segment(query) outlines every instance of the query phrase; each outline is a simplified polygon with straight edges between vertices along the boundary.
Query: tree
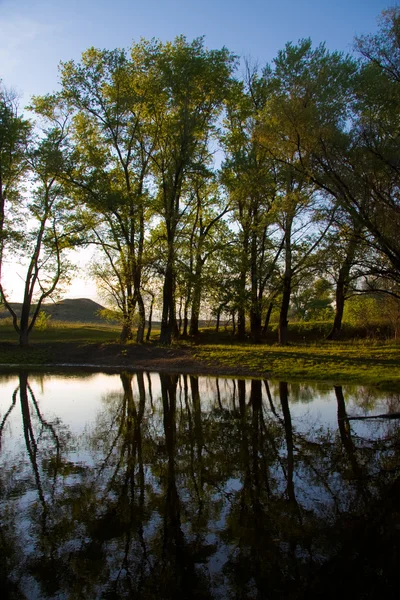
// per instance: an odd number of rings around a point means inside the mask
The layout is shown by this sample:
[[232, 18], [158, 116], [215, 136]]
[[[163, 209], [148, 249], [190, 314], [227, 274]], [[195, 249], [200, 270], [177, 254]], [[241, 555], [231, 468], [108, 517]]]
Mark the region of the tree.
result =
[[19, 336], [20, 346], [28, 346], [29, 336], [34, 326], [44, 300], [52, 295], [61, 281], [67, 278], [70, 266], [67, 260], [62, 257], [62, 252], [76, 242], [78, 231], [74, 217], [74, 208], [58, 180], [64, 165], [62, 150], [66, 135], [65, 122], [47, 131], [44, 136], [31, 144], [24, 155], [29, 168], [28, 199], [20, 207], [20, 217], [16, 223], [22, 223], [22, 228], [14, 227], [11, 234], [19, 241], [17, 247], [26, 266], [24, 281], [24, 291], [20, 316], [13, 308], [2, 284], [0, 290], [5, 305], [12, 317], [14, 327]]
[[357, 280], [363, 272], [360, 266], [362, 252], [367, 253], [368, 247], [362, 234], [362, 226], [357, 219], [355, 222], [349, 215], [343, 214], [343, 210], [342, 213], [338, 212], [334, 222], [324, 241], [326, 260], [325, 269], [327, 274], [331, 276], [335, 284], [335, 314], [332, 328], [327, 337], [328, 340], [333, 340], [339, 337], [342, 325], [345, 303], [355, 286]]
[[356, 47], [365, 60], [360, 70], [355, 93], [355, 108], [356, 114], [352, 134], [355, 136], [358, 152], [353, 161], [361, 156], [361, 168], [357, 172], [359, 183], [367, 195], [366, 201], [361, 205], [354, 201], [354, 197], [350, 197], [349, 202], [369, 231], [373, 234], [376, 247], [385, 254], [397, 272], [400, 272], [400, 246], [397, 233], [400, 222], [400, 204], [398, 195], [400, 150], [398, 142], [400, 127], [398, 120], [398, 112], [400, 104], [400, 52], [399, 43], [400, 9], [396, 7], [383, 12], [380, 22], [380, 29], [377, 34], [362, 37], [356, 40]]
[[226, 198], [222, 195], [220, 187], [215, 178], [211, 177], [206, 179], [200, 175], [193, 182], [187, 208], [189, 212], [186, 223], [180, 235], [180, 250], [178, 258], [182, 265], [180, 269], [180, 276], [183, 280], [185, 291], [184, 305], [183, 336], [187, 335], [189, 322], [188, 314], [190, 309], [190, 320], [189, 335], [199, 335], [199, 321], [201, 302], [209, 288], [210, 280], [214, 277], [214, 260], [220, 260], [220, 254], [224, 246], [228, 241], [226, 223], [222, 220], [229, 210], [229, 205]]
[[203, 39], [198, 39], [189, 44], [182, 36], [173, 43], [150, 42], [144, 41], [133, 45], [129, 55], [122, 50], [102, 51], [92, 48], [85, 52], [79, 65], [71, 61], [63, 64], [61, 70], [63, 90], [59, 98], [68, 103], [73, 113], [69, 179], [76, 201], [84, 206], [83, 215], [93, 231], [89, 242], [99, 245], [118, 284], [119, 304], [123, 313], [124, 323], [121, 337], [124, 341], [132, 337], [133, 316], [137, 307], [139, 314], [138, 341], [143, 341], [145, 317], [142, 283], [143, 261], [147, 235], [152, 225], [152, 217], [159, 215], [165, 224], [167, 244], [161, 339], [168, 344], [176, 328], [174, 291], [175, 281], [175, 242], [180, 216], [180, 198], [187, 190], [191, 173], [204, 171], [210, 159], [209, 139], [211, 130], [219, 115], [234, 59], [227, 50], [211, 51], [204, 48]]
[[[0, 286], [2, 282], [2, 269], [5, 249], [8, 242], [12, 245], [12, 241], [7, 226], [6, 217], [7, 209], [19, 201], [23, 175], [27, 167], [26, 158], [26, 147], [31, 131], [31, 123], [18, 114], [17, 100], [14, 94], [6, 90], [0, 81]], [[0, 291], [0, 302], [3, 300]]]
[[279, 148], [289, 148], [298, 155], [297, 167], [309, 180], [335, 198], [356, 221], [371, 234], [371, 242], [375, 248], [386, 255], [397, 273], [400, 267], [400, 252], [398, 244], [399, 207], [397, 198], [399, 149], [397, 141], [399, 129], [397, 114], [400, 98], [400, 88], [398, 78], [398, 32], [399, 11], [395, 9], [384, 14], [380, 32], [374, 36], [367, 36], [358, 40], [357, 45], [365, 60], [361, 65], [337, 52], [328, 53], [323, 45], [313, 49], [310, 40], [301, 40], [297, 46], [288, 43], [284, 52], [278, 55], [278, 60], [284, 59], [280, 75], [284, 83], [279, 84], [274, 119], [282, 125], [286, 123], [271, 150], [278, 160], [285, 161], [285, 156]]
[[332, 305], [332, 298], [331, 294], [332, 286], [330, 281], [322, 277], [315, 277], [315, 273], [311, 269], [309, 277], [303, 276], [300, 283], [295, 291], [293, 295], [292, 310], [292, 314], [294, 313], [295, 317], [305, 321], [322, 320], [326, 320], [330, 318], [333, 313]]
[[360, 36], [355, 42], [355, 46], [359, 53], [365, 58], [368, 63], [376, 65], [390, 80], [400, 82], [400, 45], [399, 41], [400, 27], [400, 11], [399, 7], [393, 7], [383, 11], [379, 20], [380, 30], [376, 34]]
[[176, 239], [181, 213], [181, 197], [189, 190], [191, 177], [196, 173], [204, 173], [210, 165], [212, 156], [210, 146], [212, 131], [221, 112], [234, 62], [234, 57], [224, 48], [220, 50], [207, 50], [201, 37], [189, 44], [184, 37], [178, 37], [173, 44], [160, 45], [159, 52], [153, 55], [153, 67], [161, 83], [161, 91], [155, 104], [154, 117], [160, 125], [154, 150], [152, 154], [153, 170], [157, 187], [157, 200], [160, 214], [164, 222], [167, 240], [167, 252], [163, 292], [163, 303], [160, 342], [169, 343], [177, 334], [175, 309], [176, 247]]
[[259, 76], [258, 71], [247, 64], [246, 79], [245, 84], [239, 83], [232, 87], [227, 106], [223, 144], [226, 155], [222, 168], [222, 180], [228, 192], [232, 209], [232, 219], [238, 227], [237, 239], [240, 247], [240, 257], [238, 267], [237, 295], [238, 321], [238, 337], [243, 340], [246, 330], [246, 312], [249, 308], [251, 334], [254, 342], [260, 342], [262, 329], [262, 314], [266, 288], [273, 275], [282, 247], [281, 242], [272, 234], [276, 227], [274, 207], [276, 202], [276, 183], [273, 163], [269, 154], [256, 135], [259, 115], [268, 99], [268, 87], [264, 78]]
[[[323, 186], [320, 179], [314, 175], [317, 171], [316, 148], [320, 143], [321, 131], [340, 135], [348, 113], [345, 102], [347, 98], [343, 91], [347, 89], [355, 68], [354, 63], [340, 54], [327, 52], [323, 44], [312, 49], [311, 40], [306, 39], [295, 45], [288, 43], [283, 51], [279, 52], [273, 68], [268, 67], [265, 72], [270, 92], [268, 100], [260, 114], [257, 135], [275, 163], [278, 176], [280, 201], [282, 205], [280, 222], [284, 235], [284, 259], [279, 334], [280, 343], [287, 343], [287, 317], [294, 276], [306, 268], [315, 250], [330, 226], [334, 207], [330, 200], [336, 198], [332, 190]], [[292, 244], [295, 240], [297, 258], [294, 264]], [[306, 248], [301, 241], [302, 236], [307, 241]], [[318, 234], [317, 220], [321, 224]]]
[[122, 341], [131, 340], [134, 314], [137, 306], [139, 313], [138, 342], [143, 342], [145, 318], [141, 285], [145, 239], [145, 226], [148, 222], [149, 196], [147, 189], [150, 155], [154, 140], [149, 131], [148, 112], [153, 97], [143, 77], [143, 54], [148, 45], [144, 42], [132, 48], [132, 60], [123, 50], [103, 51], [92, 48], [83, 53], [81, 62], [76, 64], [72, 61], [63, 64], [61, 69], [62, 89], [61, 97], [73, 111], [72, 145], [68, 178], [76, 202], [83, 205], [82, 215], [92, 232], [89, 241], [99, 246], [109, 266], [109, 270], [117, 280], [118, 294], [118, 305], [122, 313], [123, 321], [121, 336]]

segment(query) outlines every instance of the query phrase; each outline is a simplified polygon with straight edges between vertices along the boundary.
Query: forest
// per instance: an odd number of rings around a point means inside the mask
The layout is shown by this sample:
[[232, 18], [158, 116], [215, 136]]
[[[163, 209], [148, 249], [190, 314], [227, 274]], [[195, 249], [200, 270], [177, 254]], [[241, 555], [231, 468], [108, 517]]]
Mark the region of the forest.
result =
[[[44, 302], [58, 293], [76, 272], [70, 250], [95, 248], [90, 271], [112, 316], [121, 322], [121, 341], [145, 342], [146, 326], [157, 313], [161, 321], [160, 342], [168, 345], [177, 338], [199, 335], [199, 320], [210, 314], [217, 325], [229, 322], [237, 339], [261, 343], [273, 317], [277, 323], [277, 342], [289, 343], [288, 320], [331, 320], [329, 339], [340, 338], [346, 303], [373, 299], [382, 314], [393, 315], [395, 334], [400, 324], [400, 110], [400, 8], [392, 8], [381, 14], [378, 32], [356, 38], [352, 55], [313, 45], [309, 38], [286, 44], [269, 65], [239, 59], [227, 49], [208, 50], [202, 37], [189, 42], [183, 35], [170, 42], [140, 40], [127, 50], [87, 49], [79, 62], [61, 62], [59, 91], [31, 99], [29, 118], [19, 111], [18, 99], [3, 81], [0, 96], [0, 302], [9, 310], [21, 346], [26, 346]], [[11, 260], [22, 260], [25, 272], [21, 314], [15, 313], [4, 278], [4, 264]]]

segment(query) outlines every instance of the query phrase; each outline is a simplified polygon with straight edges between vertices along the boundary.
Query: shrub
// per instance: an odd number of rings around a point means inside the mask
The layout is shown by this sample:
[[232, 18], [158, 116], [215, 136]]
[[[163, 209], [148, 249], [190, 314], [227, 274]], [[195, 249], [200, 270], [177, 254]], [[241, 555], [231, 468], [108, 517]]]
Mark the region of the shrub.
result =
[[51, 320], [51, 315], [42, 310], [43, 311], [40, 311], [35, 323], [35, 328], [39, 331], [44, 331], [48, 328], [49, 322], [50, 318]]

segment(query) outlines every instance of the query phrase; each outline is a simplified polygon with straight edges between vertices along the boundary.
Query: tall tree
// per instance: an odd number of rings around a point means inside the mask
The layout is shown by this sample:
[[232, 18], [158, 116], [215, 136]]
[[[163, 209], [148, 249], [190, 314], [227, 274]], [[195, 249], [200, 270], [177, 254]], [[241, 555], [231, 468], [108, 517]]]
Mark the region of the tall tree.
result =
[[[398, 236], [398, 229], [400, 225], [400, 205], [398, 191], [400, 180], [400, 147], [398, 142], [400, 131], [398, 116], [400, 101], [400, 44], [399, 40], [400, 22], [400, 8], [396, 7], [383, 12], [380, 22], [380, 28], [377, 34], [359, 38], [356, 42], [356, 47], [364, 59], [357, 82], [355, 93], [355, 115], [353, 128], [351, 132], [356, 144], [352, 165], [357, 177], [358, 188], [363, 191], [364, 202], [357, 202], [353, 192], [348, 199], [350, 209], [356, 211], [361, 221], [374, 236], [375, 246], [384, 253], [398, 273], [400, 272], [400, 246]], [[359, 168], [355, 169], [357, 160]]]
[[328, 341], [337, 339], [340, 335], [346, 299], [351, 295], [357, 280], [363, 272], [360, 266], [361, 261], [361, 253], [367, 253], [368, 247], [363, 236], [362, 224], [342, 211], [338, 211], [336, 217], [324, 242], [326, 260], [324, 267], [325, 273], [330, 275], [335, 285], [335, 314], [332, 328], [327, 337]]
[[277, 89], [274, 118], [281, 126], [281, 134], [277, 136], [273, 151], [278, 160], [286, 161], [280, 148], [291, 148], [298, 158], [297, 167], [308, 179], [335, 198], [371, 235], [371, 241], [375, 248], [385, 254], [397, 273], [400, 267], [400, 251], [397, 234], [400, 210], [397, 196], [399, 151], [398, 139], [399, 127], [397, 115], [400, 100], [398, 35], [399, 9], [394, 9], [384, 13], [379, 34], [360, 38], [356, 45], [363, 57], [361, 65], [337, 52], [329, 53], [323, 45], [313, 49], [310, 40], [303, 40], [296, 47], [289, 43], [276, 59]]
[[199, 331], [199, 319], [202, 299], [207, 291], [207, 284], [214, 273], [213, 262], [220, 259], [220, 253], [227, 241], [227, 224], [221, 220], [228, 213], [229, 205], [215, 178], [205, 178], [200, 175], [193, 180], [190, 196], [190, 204], [186, 225], [180, 237], [180, 246], [179, 259], [183, 264], [182, 274], [184, 278], [185, 288], [185, 300], [183, 326], [183, 335], [187, 335], [189, 322], [189, 310], [190, 312], [190, 324], [189, 331], [190, 335], [197, 335]]
[[133, 45], [129, 55], [122, 50], [102, 51], [92, 48], [85, 52], [80, 63], [69, 62], [62, 65], [62, 97], [73, 110], [73, 149], [70, 156], [71, 167], [69, 177], [76, 199], [85, 207], [87, 220], [92, 224], [92, 242], [100, 246], [116, 279], [124, 323], [121, 336], [123, 340], [131, 339], [134, 312], [137, 307], [139, 314], [138, 342], [143, 341], [145, 314], [142, 285], [143, 259], [147, 234], [151, 228], [153, 215], [158, 214], [164, 221], [167, 241], [161, 340], [168, 343], [176, 329], [174, 289], [175, 283], [175, 246], [177, 230], [181, 214], [180, 200], [188, 185], [189, 175], [204, 170], [211, 157], [209, 145], [211, 131], [219, 115], [234, 60], [227, 50], [211, 51], [205, 49], [202, 38], [189, 43], [181, 36], [174, 43], [149, 42], [145, 41]]
[[149, 132], [148, 112], [152, 99], [151, 91], [143, 78], [143, 58], [140, 54], [147, 44], [132, 47], [132, 61], [123, 50], [102, 51], [92, 48], [83, 53], [81, 62], [76, 64], [72, 61], [63, 64], [61, 69], [62, 87], [62, 96], [73, 112], [73, 149], [70, 156], [70, 169], [68, 176], [76, 200], [84, 206], [84, 216], [92, 231], [90, 241], [99, 246], [112, 274], [117, 280], [119, 305], [123, 318], [121, 337], [123, 341], [131, 339], [134, 313], [137, 307], [139, 312], [138, 343], [143, 341], [145, 321], [144, 306], [141, 286], [145, 240], [145, 225], [148, 220], [149, 202], [148, 184], [150, 156], [155, 141]]
[[264, 107], [268, 97], [268, 87], [264, 78], [248, 65], [246, 73], [246, 80], [243, 84], [239, 83], [233, 87], [228, 101], [223, 142], [226, 155], [222, 170], [222, 179], [228, 191], [233, 212], [232, 217], [238, 228], [238, 239], [240, 246], [240, 263], [238, 267], [238, 336], [243, 340], [246, 330], [246, 312], [249, 307], [251, 332], [254, 341], [259, 342], [261, 338], [262, 324], [263, 298], [267, 283], [271, 278], [282, 247], [272, 234], [275, 219], [274, 208], [276, 197], [276, 185], [273, 161], [255, 133], [258, 128], [259, 113]]
[[[317, 245], [329, 227], [331, 217], [318, 229], [315, 224], [321, 214], [321, 207], [329, 200], [337, 197], [330, 189], [328, 197], [319, 177], [314, 176], [319, 168], [316, 149], [320, 143], [321, 129], [342, 143], [342, 137], [347, 138], [343, 131], [348, 113], [345, 91], [351, 88], [350, 83], [356, 68], [354, 62], [338, 53], [329, 53], [322, 44], [314, 49], [310, 39], [305, 39], [295, 45], [288, 43], [283, 51], [279, 52], [272, 68], [268, 66], [265, 73], [270, 92], [268, 100], [260, 115], [257, 135], [275, 163], [282, 206], [280, 221], [284, 236], [284, 257], [285, 261], [282, 285], [282, 297], [279, 332], [280, 342], [287, 343], [287, 319], [291, 291], [295, 277], [306, 267]], [[293, 245], [295, 239], [297, 259], [293, 262]], [[308, 218], [303, 219], [308, 211]], [[321, 194], [318, 189], [326, 193]]]
[[153, 168], [158, 190], [158, 200], [159, 210], [165, 224], [167, 240], [167, 255], [163, 291], [163, 303], [160, 341], [168, 344], [177, 333], [175, 309], [176, 241], [178, 226], [181, 216], [181, 199], [190, 184], [190, 178], [195, 173], [201, 173], [211, 166], [212, 156], [210, 145], [213, 131], [222, 109], [234, 63], [234, 57], [224, 48], [220, 50], [209, 50], [204, 47], [203, 38], [198, 38], [189, 44], [184, 37], [178, 37], [174, 43], [168, 43], [160, 47], [159, 54], [154, 56], [154, 67], [162, 84], [162, 91], [157, 100], [155, 116], [160, 124], [155, 151], [152, 155]]
[[[2, 281], [2, 268], [6, 244], [10, 238], [6, 223], [7, 203], [11, 208], [14, 203], [19, 203], [23, 174], [27, 168], [26, 155], [26, 149], [31, 130], [31, 123], [18, 114], [18, 106], [15, 94], [7, 91], [0, 81], [0, 285]], [[0, 302], [3, 300], [0, 291]]]

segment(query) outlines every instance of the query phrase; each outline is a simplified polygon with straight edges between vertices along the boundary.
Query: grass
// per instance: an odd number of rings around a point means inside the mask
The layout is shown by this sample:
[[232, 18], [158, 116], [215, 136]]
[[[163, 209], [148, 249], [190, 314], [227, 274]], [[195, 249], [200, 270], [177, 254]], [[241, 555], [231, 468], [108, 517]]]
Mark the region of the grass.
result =
[[[102, 324], [81, 323], [77, 322], [72, 323], [68, 322], [57, 321], [56, 323], [51, 323], [44, 331], [40, 331], [35, 328], [31, 334], [30, 339], [31, 344], [38, 343], [67, 342], [96, 342], [119, 341], [120, 327], [114, 325]], [[0, 342], [17, 343], [18, 340], [16, 332], [10, 324], [0, 325]]]
[[[204, 330], [196, 341], [180, 341], [173, 345], [177, 349], [189, 349], [198, 367], [199, 372], [217, 373], [219, 365], [228, 373], [245, 377], [257, 376], [292, 381], [323, 381], [335, 383], [352, 383], [377, 386], [382, 388], [400, 390], [400, 344], [393, 341], [363, 339], [339, 342], [328, 342], [324, 340], [292, 343], [285, 347], [272, 343], [260, 345], [252, 345], [248, 342], [238, 344], [232, 336], [224, 332], [217, 336], [210, 331]], [[31, 347], [25, 350], [18, 349], [16, 335], [11, 326], [3, 323], [0, 327], [0, 342], [6, 342], [0, 345], [0, 364], [40, 365], [55, 363], [53, 352], [57, 346], [59, 357], [65, 349], [65, 361], [72, 354], [74, 349], [84, 349], [86, 356], [95, 355], [94, 348], [100, 345], [109, 347], [109, 357], [118, 352], [123, 356], [128, 351], [119, 345], [119, 328], [115, 326], [81, 323], [53, 323], [44, 331], [33, 331], [31, 338]], [[159, 331], [154, 331], [151, 344], [157, 345]]]
[[362, 340], [350, 342], [330, 342], [322, 341], [317, 343], [289, 345], [284, 347], [276, 345], [200, 345], [195, 348], [196, 358], [211, 365], [217, 363], [237, 368], [243, 371], [256, 372], [265, 372], [269, 377], [277, 379], [341, 382], [366, 384], [382, 387], [400, 389], [400, 345], [394, 342], [375, 342]]
[[0, 364], [7, 365], [28, 365], [33, 364], [37, 365], [52, 364], [54, 361], [53, 346], [72, 345], [78, 346], [110, 343], [119, 341], [119, 328], [115, 326], [83, 323], [57, 322], [48, 326], [44, 331], [34, 330], [30, 337], [30, 347], [26, 349], [20, 349], [18, 345], [18, 336], [10, 323], [0, 325]]

